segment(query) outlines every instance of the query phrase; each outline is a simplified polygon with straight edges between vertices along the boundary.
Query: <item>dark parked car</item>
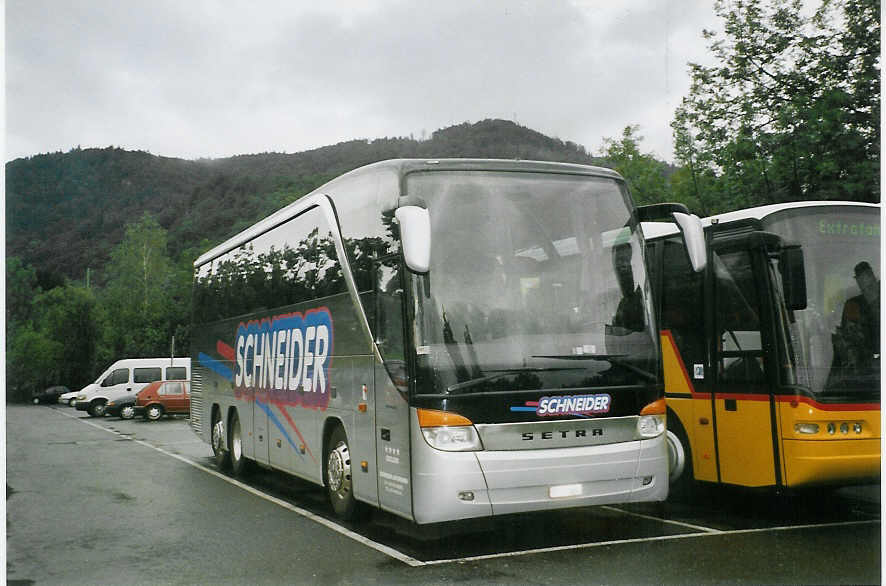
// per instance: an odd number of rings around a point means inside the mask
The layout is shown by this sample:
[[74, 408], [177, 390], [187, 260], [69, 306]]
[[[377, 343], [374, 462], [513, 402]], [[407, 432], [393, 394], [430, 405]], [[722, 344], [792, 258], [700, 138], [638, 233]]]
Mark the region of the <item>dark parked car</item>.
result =
[[58, 386], [52, 386], [40, 391], [35, 392], [32, 397], [32, 402], [35, 404], [53, 404], [58, 403], [61, 394], [70, 392], [70, 389], [65, 386], [56, 385]]
[[137, 393], [130, 393], [118, 398], [108, 401], [105, 406], [105, 413], [111, 416], [117, 416], [123, 419], [132, 419], [135, 415], [135, 409]]
[[146, 419], [155, 421], [167, 414], [182, 414], [189, 415], [190, 407], [189, 381], [157, 381], [150, 384], [137, 393], [135, 409], [135, 414], [143, 414]]

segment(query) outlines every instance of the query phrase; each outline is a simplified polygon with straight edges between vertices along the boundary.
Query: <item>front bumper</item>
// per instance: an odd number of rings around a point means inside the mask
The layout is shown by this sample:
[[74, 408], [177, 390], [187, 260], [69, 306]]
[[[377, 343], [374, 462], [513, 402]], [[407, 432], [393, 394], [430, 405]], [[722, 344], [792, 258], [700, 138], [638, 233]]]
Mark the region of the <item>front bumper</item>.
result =
[[856, 439], [823, 441], [807, 440], [784, 440], [785, 477], [786, 485], [794, 487], [823, 484], [837, 485], [852, 482], [875, 481], [881, 478], [881, 447], [879, 437], [869, 439]]
[[89, 409], [90, 403], [87, 401], [77, 401], [74, 406], [78, 411], [86, 411]]
[[522, 512], [618, 503], [665, 500], [668, 493], [668, 463], [666, 434], [649, 439], [590, 446], [531, 450], [460, 452], [443, 452], [429, 447], [419, 432], [413, 432], [413, 513], [416, 522], [421, 524]]

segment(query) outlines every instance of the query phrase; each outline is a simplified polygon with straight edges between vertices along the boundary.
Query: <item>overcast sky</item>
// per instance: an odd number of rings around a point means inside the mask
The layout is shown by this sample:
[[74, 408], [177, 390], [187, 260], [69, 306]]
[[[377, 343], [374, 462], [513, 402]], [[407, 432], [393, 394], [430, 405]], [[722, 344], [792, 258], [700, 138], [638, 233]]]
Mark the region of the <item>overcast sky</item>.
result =
[[230, 0], [6, 0], [6, 160], [75, 147], [115, 146], [188, 159], [262, 152], [297, 152], [352, 139], [425, 135], [454, 124], [500, 117], [598, 152], [604, 137], [617, 137], [627, 124], [640, 124], [641, 150], [672, 160], [671, 120], [675, 108], [688, 90], [688, 62], [711, 62], [701, 29], [720, 29], [710, 0], [481, 0], [304, 0], [239, 2]]

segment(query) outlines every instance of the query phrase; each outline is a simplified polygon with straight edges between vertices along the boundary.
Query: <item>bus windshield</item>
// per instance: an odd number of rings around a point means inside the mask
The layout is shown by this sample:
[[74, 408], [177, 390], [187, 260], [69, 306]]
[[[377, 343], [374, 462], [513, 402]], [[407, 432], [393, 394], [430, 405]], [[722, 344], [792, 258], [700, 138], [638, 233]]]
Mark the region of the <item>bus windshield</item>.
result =
[[796, 361], [795, 370], [796, 382], [819, 394], [840, 395], [864, 393], [879, 396], [880, 380], [880, 302], [879, 298], [880, 242], [880, 216], [878, 208], [832, 206], [819, 208], [799, 208], [776, 214], [766, 221], [766, 229], [780, 235], [786, 240], [800, 243], [804, 252], [808, 306], [803, 310], [795, 311], [788, 327]]
[[407, 175], [407, 194], [426, 200], [432, 222], [432, 250], [429, 274], [413, 277], [418, 394], [438, 395], [654, 384], [659, 382], [657, 352], [641, 239], [631, 220], [629, 199], [623, 185], [611, 178], [587, 176], [513, 172], [443, 171]]

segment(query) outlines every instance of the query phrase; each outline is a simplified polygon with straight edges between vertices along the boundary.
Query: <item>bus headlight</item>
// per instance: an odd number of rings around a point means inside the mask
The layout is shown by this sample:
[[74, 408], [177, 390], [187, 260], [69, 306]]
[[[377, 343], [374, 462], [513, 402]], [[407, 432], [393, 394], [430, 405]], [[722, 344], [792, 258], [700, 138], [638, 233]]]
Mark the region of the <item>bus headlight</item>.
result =
[[815, 423], [796, 423], [794, 426], [795, 432], [799, 434], [817, 434], [819, 431], [819, 425]]
[[473, 426], [466, 426], [464, 427], [442, 427], [422, 428], [422, 432], [425, 439], [430, 446], [436, 449], [444, 451], [476, 451], [482, 449], [482, 444], [478, 434]]
[[643, 415], [638, 419], [637, 428], [637, 432], [641, 438], [651, 438], [656, 437], [664, 432], [666, 427], [665, 415]]
[[425, 409], [417, 409], [419, 423], [425, 441], [433, 448], [444, 451], [476, 451], [484, 449], [479, 435], [470, 420], [460, 415], [449, 412]]
[[637, 433], [640, 438], [652, 438], [660, 435], [665, 432], [666, 426], [666, 404], [664, 399], [660, 399], [645, 406], [641, 411], [637, 424]]

